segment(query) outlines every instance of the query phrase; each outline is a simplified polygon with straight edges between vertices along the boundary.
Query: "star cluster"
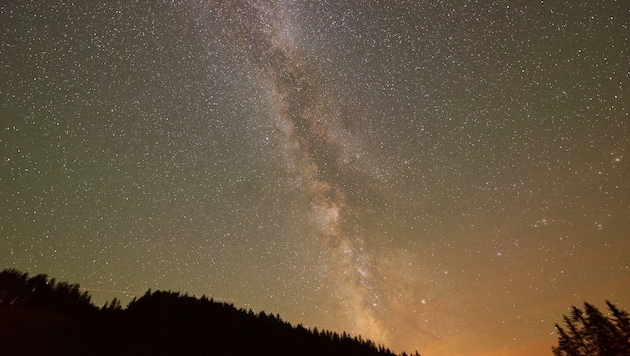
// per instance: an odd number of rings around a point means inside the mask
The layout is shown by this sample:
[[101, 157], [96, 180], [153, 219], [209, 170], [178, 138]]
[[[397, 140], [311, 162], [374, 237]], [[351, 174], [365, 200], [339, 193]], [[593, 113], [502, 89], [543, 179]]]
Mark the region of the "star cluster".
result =
[[630, 188], [628, 99], [630, 95], [630, 5], [622, 1], [571, 2], [383, 1], [353, 2], [319, 1], [247, 1], [73, 2], [52, 1], [19, 1], [0, 5], [0, 148], [0, 261], [6, 266], [82, 284], [99, 304], [116, 297], [127, 300], [151, 288], [209, 295], [244, 308], [276, 313], [292, 323], [362, 335], [397, 351], [418, 351], [427, 355], [524, 355], [548, 353], [557, 338], [552, 328], [573, 303], [610, 301], [628, 310], [630, 271]]

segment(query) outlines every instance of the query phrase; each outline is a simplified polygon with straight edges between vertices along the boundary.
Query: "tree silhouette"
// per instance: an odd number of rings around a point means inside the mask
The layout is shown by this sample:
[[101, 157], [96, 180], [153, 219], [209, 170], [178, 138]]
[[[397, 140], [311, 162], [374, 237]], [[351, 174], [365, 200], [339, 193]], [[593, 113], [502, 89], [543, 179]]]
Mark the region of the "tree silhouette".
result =
[[[161, 355], [220, 355], [225, 356], [258, 355], [290, 356], [294, 355], [313, 356], [396, 356], [390, 350], [360, 336], [352, 336], [345, 332], [341, 334], [328, 330], [311, 329], [300, 324], [294, 326], [282, 320], [280, 315], [261, 311], [256, 313], [252, 310], [238, 309], [232, 304], [218, 302], [205, 296], [199, 298], [170, 291], [148, 291], [139, 298], [135, 298], [123, 309], [119, 299], [115, 298], [99, 308], [93, 304], [88, 292], [82, 292], [78, 284], [58, 283], [42, 274], [29, 278], [28, 274], [10, 268], [0, 272], [0, 355], [6, 355], [136, 355], [140, 354]], [[621, 325], [628, 329], [627, 315], [618, 311]]]
[[554, 355], [559, 356], [607, 356], [630, 355], [630, 319], [627, 312], [620, 310], [610, 302], [605, 301], [612, 316], [606, 316], [594, 306], [585, 301], [583, 310], [572, 306], [570, 316], [564, 316], [564, 322], [567, 330], [555, 324], [559, 336], [558, 347], [552, 347]]

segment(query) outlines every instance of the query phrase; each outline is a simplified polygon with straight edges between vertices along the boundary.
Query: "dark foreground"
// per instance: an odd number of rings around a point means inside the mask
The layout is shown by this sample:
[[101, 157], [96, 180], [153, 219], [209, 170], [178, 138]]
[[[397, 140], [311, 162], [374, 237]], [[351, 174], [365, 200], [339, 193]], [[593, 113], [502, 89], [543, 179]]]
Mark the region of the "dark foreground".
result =
[[115, 300], [102, 308], [94, 307], [87, 292], [81, 293], [79, 286], [65, 283], [56, 283], [43, 275], [32, 277], [14, 270], [6, 270], [0, 273], [0, 355], [250, 355], [394, 355], [390, 350], [358, 337], [326, 331], [310, 330], [299, 325], [295, 326], [283, 321], [277, 316], [238, 309], [231, 304], [217, 302], [205, 297], [197, 298], [172, 292], [150, 291], [124, 308]]

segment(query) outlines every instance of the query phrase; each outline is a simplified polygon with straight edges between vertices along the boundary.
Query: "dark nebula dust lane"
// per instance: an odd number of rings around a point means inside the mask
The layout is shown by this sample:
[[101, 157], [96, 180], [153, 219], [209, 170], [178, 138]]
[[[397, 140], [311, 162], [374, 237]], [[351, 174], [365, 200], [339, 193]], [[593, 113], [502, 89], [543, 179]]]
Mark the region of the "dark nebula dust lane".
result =
[[605, 299], [627, 311], [630, 251], [627, 241], [630, 229], [629, 96], [630, 3], [619, 1], [492, 2], [248, 0], [74, 3], [54, 0], [0, 4], [0, 261], [4, 266], [82, 284], [99, 304], [116, 297], [125, 301], [150, 288], [209, 295], [243, 308], [277, 314], [291, 323], [363, 336], [399, 352], [417, 350], [424, 355], [525, 355], [549, 353], [557, 338], [553, 327], [571, 306], [588, 301], [601, 308]]

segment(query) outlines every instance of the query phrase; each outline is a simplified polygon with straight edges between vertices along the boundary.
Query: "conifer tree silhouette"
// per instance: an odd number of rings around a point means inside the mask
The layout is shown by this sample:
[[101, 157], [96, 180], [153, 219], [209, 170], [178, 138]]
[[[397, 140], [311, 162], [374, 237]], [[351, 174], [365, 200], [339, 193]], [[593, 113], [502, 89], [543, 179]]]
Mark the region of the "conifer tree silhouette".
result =
[[564, 316], [564, 322], [566, 329], [555, 324], [559, 336], [558, 346], [551, 347], [555, 356], [609, 356], [630, 355], [630, 319], [627, 312], [620, 310], [610, 302], [605, 301], [613, 317], [606, 316], [591, 304], [584, 302], [584, 310], [572, 306], [570, 316]]

